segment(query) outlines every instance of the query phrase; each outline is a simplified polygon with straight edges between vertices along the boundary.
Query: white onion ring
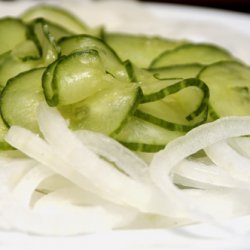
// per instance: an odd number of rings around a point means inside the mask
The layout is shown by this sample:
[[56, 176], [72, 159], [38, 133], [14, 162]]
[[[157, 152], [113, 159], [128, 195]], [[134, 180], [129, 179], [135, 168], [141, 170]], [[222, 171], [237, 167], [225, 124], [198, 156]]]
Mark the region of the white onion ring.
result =
[[75, 135], [68, 129], [65, 121], [56, 110], [43, 105], [40, 109], [40, 116], [39, 120], [42, 132], [51, 145], [49, 145], [30, 131], [15, 126], [11, 127], [6, 137], [6, 141], [26, 154], [47, 166], [57, 173], [67, 178], [77, 185], [84, 189], [94, 193], [117, 204], [131, 206], [143, 212], [155, 213], [170, 216], [179, 216], [183, 217], [185, 214], [182, 207], [176, 208], [175, 198], [171, 193], [167, 198], [156, 188], [150, 185], [146, 185], [130, 178], [114, 168], [107, 162], [97, 157], [93, 152], [89, 151]]
[[234, 178], [225, 170], [212, 163], [206, 164], [202, 162], [197, 159], [183, 159], [173, 170], [174, 178], [173, 176], [174, 183], [189, 187], [205, 189], [210, 189], [218, 187], [231, 188], [240, 188], [244, 187], [250, 189], [250, 184], [240, 181]]
[[29, 207], [30, 205], [32, 196], [34, 192], [41, 182], [50, 177], [56, 174], [45, 167], [40, 165], [41, 164], [38, 164], [34, 167], [28, 172], [25, 175], [19, 182], [16, 186], [12, 192], [14, 197], [19, 203], [21, 205], [25, 207]]
[[239, 179], [240, 180], [247, 181], [250, 185], [250, 159], [242, 155], [237, 152], [225, 141], [221, 141], [216, 143], [211, 146], [208, 146], [205, 150], [206, 153], [213, 162], [220, 167], [224, 169], [234, 177]]
[[226, 117], [211, 123], [202, 125], [192, 130], [184, 136], [176, 139], [168, 144], [165, 149], [155, 155], [150, 166], [150, 173], [153, 181], [161, 190], [167, 194], [171, 193], [175, 195], [179, 202], [179, 204], [186, 208], [190, 213], [190, 215], [201, 220], [212, 220], [206, 216], [208, 215], [195, 209], [196, 203], [199, 201], [190, 202], [189, 198], [180, 190], [175, 186], [173, 184], [170, 177], [170, 173], [182, 160], [198, 151], [211, 145], [217, 142], [228, 138], [250, 134], [250, 117]]
[[148, 167], [146, 163], [135, 154], [131, 151], [110, 137], [103, 134], [90, 131], [80, 130], [75, 132], [77, 136], [83, 143], [85, 145], [94, 152], [99, 155], [106, 158], [110, 161], [115, 163], [117, 166], [119, 168], [133, 178], [140, 181], [147, 182], [151, 182], [149, 178]]

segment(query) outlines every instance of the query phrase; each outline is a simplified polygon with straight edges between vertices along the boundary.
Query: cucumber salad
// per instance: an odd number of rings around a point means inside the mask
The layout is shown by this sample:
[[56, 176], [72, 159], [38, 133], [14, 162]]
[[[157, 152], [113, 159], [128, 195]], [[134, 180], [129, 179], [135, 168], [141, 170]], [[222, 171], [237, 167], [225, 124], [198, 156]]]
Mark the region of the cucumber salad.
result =
[[0, 19], [0, 186], [0, 229], [26, 232], [43, 235], [70, 235], [97, 232], [103, 230], [120, 229], [165, 228], [203, 222], [211, 222], [220, 224], [221, 220], [250, 214], [250, 137], [250, 66], [223, 48], [209, 43], [197, 43], [187, 40], [174, 40], [163, 37], [111, 32], [104, 27], [90, 27], [66, 10], [51, 5], [37, 5], [27, 10], [18, 17], [5, 17]]

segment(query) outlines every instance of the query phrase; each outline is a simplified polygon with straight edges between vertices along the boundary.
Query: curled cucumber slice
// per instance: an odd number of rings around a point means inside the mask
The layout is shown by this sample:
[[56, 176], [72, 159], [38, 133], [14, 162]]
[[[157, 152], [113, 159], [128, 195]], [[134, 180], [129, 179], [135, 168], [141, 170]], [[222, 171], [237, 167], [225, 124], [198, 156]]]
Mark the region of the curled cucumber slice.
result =
[[103, 32], [103, 40], [112, 47], [123, 60], [129, 59], [135, 64], [140, 67], [147, 68], [150, 64], [153, 59], [164, 51], [171, 50], [187, 42], [186, 41], [178, 40], [180, 41], [168, 39], [155, 36], [151, 37], [147, 36], [117, 33], [113, 33]]
[[19, 44], [23, 42], [27, 39], [27, 28], [25, 24], [19, 19], [10, 17], [8, 17], [0, 19], [0, 55], [11, 50], [17, 46]]
[[163, 67], [149, 69], [150, 72], [154, 74], [154, 76], [158, 79], [164, 79], [177, 78], [181, 78], [185, 79], [188, 78], [192, 78], [196, 77], [201, 70], [204, 66], [200, 64], [196, 63], [192, 64], [186, 64], [174, 65]]
[[176, 138], [184, 134], [178, 131], [171, 131], [160, 127], [137, 117], [131, 117], [119, 133], [113, 135], [114, 138], [132, 150], [136, 151], [149, 152], [156, 152], [164, 148], [167, 143]]
[[100, 91], [86, 99], [81, 102], [66, 106], [59, 107], [59, 109], [64, 116], [65, 117], [70, 120], [70, 125], [72, 129], [85, 129], [104, 133], [110, 135], [120, 130], [123, 126], [126, 121], [134, 112], [140, 102], [141, 92], [140, 88], [136, 85], [130, 84], [125, 84], [122, 86], [118, 86], [110, 88]]
[[44, 70], [44, 68], [40, 68], [38, 69], [34, 69], [23, 73], [9, 80], [1, 95], [1, 113], [4, 120], [8, 125], [8, 126], [17, 125], [27, 128], [35, 132], [39, 132], [36, 115], [36, 110], [40, 102], [44, 101], [43, 90], [42, 92], [41, 81]]
[[219, 62], [206, 67], [202, 70], [198, 76], [198, 78], [205, 82], [209, 88], [210, 94], [210, 98], [209, 100], [212, 117], [217, 118], [225, 116], [232, 116], [236, 115], [241, 116], [246, 116], [250, 115], [250, 68], [247, 66], [238, 62], [232, 61], [228, 61], [226, 62]]
[[87, 50], [82, 52], [78, 52], [62, 57], [47, 68], [44, 74], [43, 79], [43, 84], [44, 94], [47, 102], [50, 106], [67, 105], [79, 102], [99, 91], [118, 83], [111, 75], [106, 73], [106, 69], [100, 57], [98, 52], [95, 50]]
[[35, 19], [40, 18], [44, 18], [59, 25], [63, 25], [64, 28], [75, 33], [84, 33], [88, 32], [89, 28], [85, 24], [72, 14], [64, 9], [55, 6], [49, 5], [37, 5], [32, 8], [31, 8], [26, 11], [21, 15], [21, 19], [26, 22], [29, 22], [34, 20]]
[[68, 55], [77, 52], [79, 52], [87, 50], [96, 50], [101, 58], [108, 72], [118, 79], [125, 81], [130, 81], [129, 76], [127, 72], [126, 66], [117, 55], [115, 51], [108, 46], [104, 41], [96, 37], [88, 35], [78, 35], [76, 36], [66, 37], [60, 40], [59, 43], [59, 47], [60, 45], [62, 55]]
[[150, 68], [155, 68], [168, 66], [173, 65], [186, 64], [190, 64], [197, 63], [206, 65], [220, 61], [225, 60], [229, 60], [233, 58], [231, 54], [227, 51], [226, 50], [214, 45], [208, 44], [186, 44], [172, 50], [164, 52], [153, 60], [150, 66]]

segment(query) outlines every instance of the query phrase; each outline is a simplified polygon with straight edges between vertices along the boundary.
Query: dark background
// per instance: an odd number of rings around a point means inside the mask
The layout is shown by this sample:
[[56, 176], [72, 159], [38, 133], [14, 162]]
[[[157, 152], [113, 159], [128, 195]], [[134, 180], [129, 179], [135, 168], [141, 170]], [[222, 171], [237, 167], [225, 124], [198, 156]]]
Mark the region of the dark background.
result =
[[146, 0], [142, 0], [140, 1], [147, 2], [155, 2], [167, 3], [182, 4], [195, 6], [208, 7], [216, 8], [221, 9], [237, 11], [241, 12], [250, 13], [250, 0], [162, 0], [154, 1]]

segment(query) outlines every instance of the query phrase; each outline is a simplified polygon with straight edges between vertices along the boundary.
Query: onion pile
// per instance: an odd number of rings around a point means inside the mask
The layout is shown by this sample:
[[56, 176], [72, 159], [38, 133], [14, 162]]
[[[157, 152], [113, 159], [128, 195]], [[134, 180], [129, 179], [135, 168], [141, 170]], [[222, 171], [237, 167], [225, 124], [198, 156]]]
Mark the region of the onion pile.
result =
[[0, 191], [0, 228], [18, 230], [45, 235], [68, 235], [95, 232], [105, 230], [117, 229], [166, 227], [201, 221], [217, 222], [222, 219], [250, 214], [250, 202], [247, 202], [250, 188], [250, 170], [249, 166], [250, 138], [241, 136], [250, 135], [250, 117], [229, 117], [220, 119], [214, 122], [197, 127], [185, 135], [169, 143], [164, 150], [154, 154], [150, 163], [146, 163], [143, 159], [111, 138], [96, 132], [84, 131], [73, 132], [68, 127], [67, 121], [63, 118], [56, 109], [49, 107], [44, 103], [39, 106], [38, 113], [38, 121], [42, 135], [38, 135], [26, 129], [16, 126], [11, 127], [6, 137], [6, 141], [19, 150], [2, 153], [0, 157], [0, 178], [1, 182]]

